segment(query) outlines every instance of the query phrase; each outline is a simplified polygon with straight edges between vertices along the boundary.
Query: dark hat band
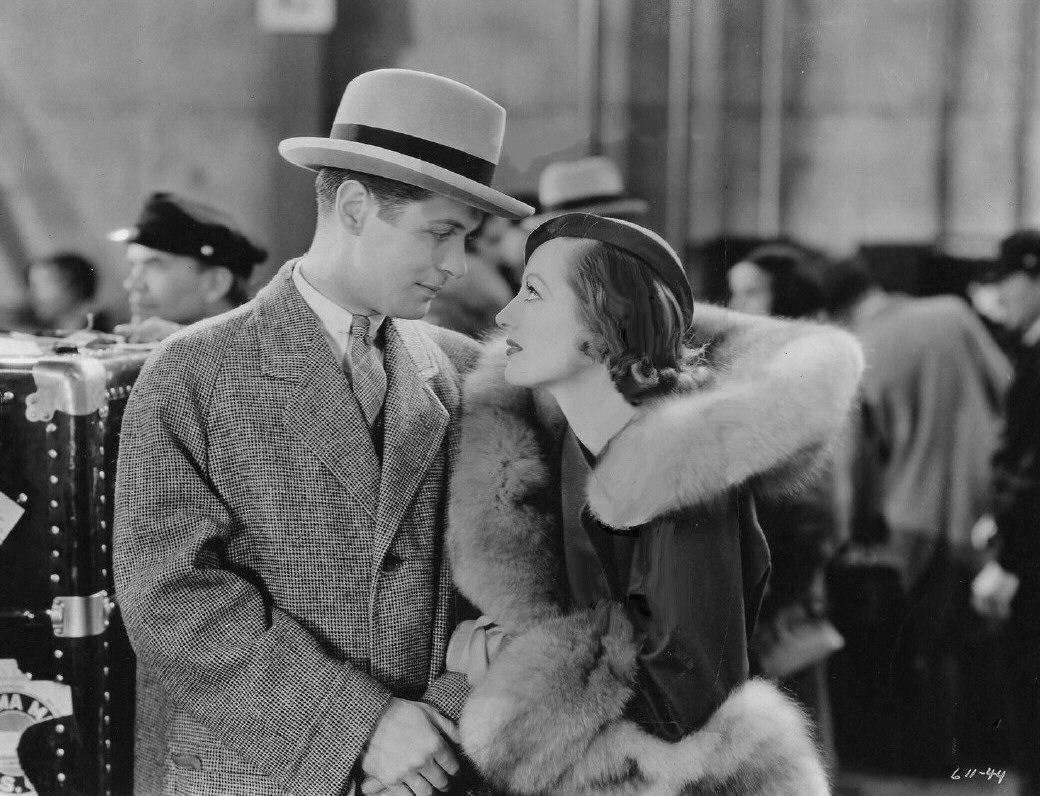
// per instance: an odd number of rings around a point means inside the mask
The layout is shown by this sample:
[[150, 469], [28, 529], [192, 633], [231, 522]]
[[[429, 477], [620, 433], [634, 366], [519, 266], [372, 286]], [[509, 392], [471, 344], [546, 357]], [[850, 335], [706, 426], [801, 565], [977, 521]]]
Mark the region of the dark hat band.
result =
[[584, 213], [569, 213], [546, 221], [531, 233], [526, 243], [525, 260], [529, 259], [537, 248], [548, 241], [557, 238], [573, 238], [595, 240], [615, 246], [638, 258], [671, 290], [678, 300], [687, 326], [692, 321], [694, 304], [692, 288], [683, 267], [672, 250], [639, 226], [615, 219]]
[[490, 186], [496, 169], [496, 164], [455, 148], [415, 136], [387, 129], [358, 124], [338, 123], [333, 125], [331, 138], [374, 146], [424, 161], [486, 186]]
[[577, 197], [573, 199], [545, 206], [542, 212], [558, 212], [572, 210], [578, 208], [610, 203], [625, 200], [627, 197], [617, 193]]

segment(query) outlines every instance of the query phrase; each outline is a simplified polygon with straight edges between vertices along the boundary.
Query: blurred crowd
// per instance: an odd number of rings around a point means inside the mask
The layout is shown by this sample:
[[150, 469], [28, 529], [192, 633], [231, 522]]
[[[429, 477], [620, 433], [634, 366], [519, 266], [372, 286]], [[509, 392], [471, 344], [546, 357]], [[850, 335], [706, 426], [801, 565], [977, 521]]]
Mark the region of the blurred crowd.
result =
[[[1040, 402], [1040, 232], [1011, 229], [990, 269], [979, 273], [969, 295], [918, 297], [888, 291], [861, 256], [838, 261], [791, 240], [763, 241], [724, 268], [727, 305], [740, 312], [817, 320], [846, 326], [862, 342], [868, 365], [857, 411], [828, 469], [801, 492], [756, 507], [770, 544], [774, 571], [754, 642], [754, 665], [759, 673], [781, 682], [815, 715], [825, 750], [836, 766], [946, 779], [966, 764], [1016, 769], [1030, 792], [1040, 792], [1040, 716], [1036, 715], [1040, 650], [1033, 614], [1040, 600], [1037, 542], [1040, 537], [1040, 428], [1033, 417]], [[76, 252], [60, 252], [37, 258], [26, 268], [27, 307], [3, 324], [8, 330], [52, 336], [89, 333], [135, 343], [155, 343], [184, 326], [224, 312], [248, 300], [251, 275], [267, 254], [225, 211], [167, 192], [150, 195], [135, 222], [109, 236], [125, 244], [128, 322], [114, 326], [110, 314], [96, 304], [97, 268]], [[627, 194], [617, 165], [603, 156], [552, 164], [541, 175], [537, 195], [519, 197], [539, 210], [523, 222], [489, 216], [466, 242], [468, 273], [445, 287], [432, 304], [428, 321], [478, 338], [494, 328], [496, 315], [519, 289], [527, 233], [552, 215], [579, 211], [638, 221], [647, 215], [648, 203]]]

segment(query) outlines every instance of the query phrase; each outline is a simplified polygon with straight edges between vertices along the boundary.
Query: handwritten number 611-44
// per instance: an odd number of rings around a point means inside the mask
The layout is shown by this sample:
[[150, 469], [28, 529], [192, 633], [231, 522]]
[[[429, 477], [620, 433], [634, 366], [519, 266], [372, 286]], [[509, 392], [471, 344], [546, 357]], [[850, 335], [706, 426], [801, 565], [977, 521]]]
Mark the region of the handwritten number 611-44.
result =
[[984, 777], [988, 780], [997, 779], [998, 784], [1001, 784], [1006, 774], [1006, 770], [996, 770], [991, 768], [981, 769], [970, 768], [963, 771], [958, 767], [951, 775], [951, 780], [970, 779], [977, 777]]

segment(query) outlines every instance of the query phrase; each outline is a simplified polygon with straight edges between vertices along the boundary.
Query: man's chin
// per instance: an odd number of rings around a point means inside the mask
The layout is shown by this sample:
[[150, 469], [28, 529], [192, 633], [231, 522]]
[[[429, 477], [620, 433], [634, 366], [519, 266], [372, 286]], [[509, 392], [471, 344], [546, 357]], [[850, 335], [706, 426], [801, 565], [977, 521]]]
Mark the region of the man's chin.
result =
[[428, 312], [430, 308], [431, 301], [427, 300], [420, 305], [413, 305], [393, 308], [395, 310], [387, 314], [389, 317], [403, 320], [420, 320], [424, 318]]

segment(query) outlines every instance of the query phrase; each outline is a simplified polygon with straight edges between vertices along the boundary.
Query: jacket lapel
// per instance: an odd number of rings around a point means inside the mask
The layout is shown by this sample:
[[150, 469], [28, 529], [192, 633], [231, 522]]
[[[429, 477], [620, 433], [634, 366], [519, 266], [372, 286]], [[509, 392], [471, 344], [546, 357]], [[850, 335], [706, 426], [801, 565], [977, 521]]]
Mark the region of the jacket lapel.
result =
[[333, 474], [350, 494], [375, 521], [379, 491], [379, 464], [367, 425], [353, 397], [346, 377], [335, 360], [316, 318], [291, 281], [292, 262], [286, 264], [256, 299], [263, 372], [265, 376], [296, 384], [283, 411], [283, 420], [288, 431], [298, 437]]
[[[388, 319], [386, 323], [384, 361], [388, 379], [387, 397], [384, 406], [384, 431], [382, 475], [379, 491], [376, 534], [372, 564], [377, 567], [392, 543], [401, 521], [441, 447], [450, 417], [449, 410], [430, 386], [439, 369], [424, 335], [412, 322]], [[458, 396], [445, 394], [452, 411], [456, 411]]]

